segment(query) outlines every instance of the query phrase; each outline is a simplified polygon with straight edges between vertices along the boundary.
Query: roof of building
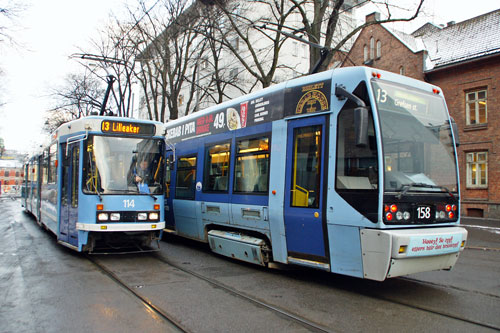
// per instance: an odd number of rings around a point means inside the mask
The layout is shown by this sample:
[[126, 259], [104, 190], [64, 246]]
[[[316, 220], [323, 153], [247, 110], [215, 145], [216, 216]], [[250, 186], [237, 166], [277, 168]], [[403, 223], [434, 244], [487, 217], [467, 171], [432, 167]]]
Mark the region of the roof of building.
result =
[[411, 34], [406, 34], [402, 32], [391, 29], [386, 26], [383, 27], [387, 30], [409, 48], [412, 52], [427, 51], [427, 58], [425, 62], [424, 70], [428, 71], [449, 65], [458, 63], [497, 53], [500, 53], [500, 9], [457, 23], [451, 23], [444, 27], [437, 26], [431, 23], [427, 23]]
[[0, 168], [22, 168], [22, 163], [17, 160], [6, 160], [0, 159]]

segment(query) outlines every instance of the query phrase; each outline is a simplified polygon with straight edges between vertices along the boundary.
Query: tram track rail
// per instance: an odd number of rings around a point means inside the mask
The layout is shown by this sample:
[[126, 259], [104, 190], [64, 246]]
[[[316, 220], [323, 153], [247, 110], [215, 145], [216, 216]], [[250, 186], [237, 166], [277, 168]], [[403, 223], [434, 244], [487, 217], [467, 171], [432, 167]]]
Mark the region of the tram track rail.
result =
[[[155, 253], [154, 256], [161, 261], [175, 268], [205, 281], [234, 295], [245, 299], [260, 306], [264, 307], [296, 321], [307, 327], [319, 332], [332, 332], [332, 329], [321, 326], [295, 314], [257, 299], [220, 282], [192, 271], [172, 262], [158, 253]], [[360, 292], [365, 296], [388, 302], [409, 308], [452, 319], [457, 320], [474, 325], [495, 330], [500, 330], [500, 326], [468, 318], [444, 311], [439, 311], [428, 306], [413, 304], [409, 302], [398, 300], [378, 294], [373, 294], [365, 292]], [[424, 281], [406, 277], [401, 277], [401, 279], [417, 283], [453, 289], [463, 292], [472, 292], [480, 294], [484, 296], [500, 299], [500, 297], [496, 295], [474, 291], [456, 287], [433, 283], [428, 283]]]
[[[313, 322], [301, 316], [258, 299], [220, 282], [187, 269], [169, 260], [157, 252], [152, 252], [148, 254], [163, 263], [205, 282], [220, 290], [221, 290], [233, 296], [248, 302], [254, 305], [272, 312], [282, 317], [292, 321], [313, 332], [337, 332], [337, 331], [323, 326]], [[163, 319], [171, 324], [181, 332], [191, 332], [165, 311], [150, 300], [142, 295], [132, 286], [130, 286], [111, 270], [101, 263], [93, 255], [86, 255], [87, 259], [94, 264], [94, 266], [116, 283], [140, 301], [144, 306], [153, 311]]]
[[[445, 317], [481, 327], [500, 331], [500, 326], [489, 323], [476, 320], [445, 311], [441, 311], [426, 305], [416, 304], [402, 300], [397, 300], [393, 298], [376, 293], [364, 293], [367, 297], [371, 297], [389, 302], [410, 308]], [[461, 292], [467, 292], [479, 294], [484, 296], [496, 298], [500, 300], [499, 296], [487, 293], [480, 292], [452, 286], [424, 281], [408, 277], [400, 277], [399, 279], [415, 283], [437, 287], [446, 288], [460, 291]]]
[[217, 288], [218, 288], [232, 295], [249, 302], [257, 306], [268, 310], [281, 316], [294, 321], [304, 327], [309, 329], [314, 332], [336, 332], [336, 331], [313, 322], [301, 316], [258, 299], [236, 289], [211, 278], [207, 277], [174, 263], [159, 253], [154, 253], [153, 256], [160, 261], [185, 273], [202, 280]]
[[[192, 270], [188, 269], [164, 256], [159, 252], [152, 252], [147, 255], [165, 264], [182, 272], [205, 282], [212, 286], [229, 294], [273, 313], [283, 318], [290, 320], [311, 331], [316, 332], [337, 332], [336, 330], [322, 325], [312, 321], [300, 315], [264, 301], [214, 279], [203, 275]], [[428, 305], [413, 303], [404, 299], [399, 299], [382, 294], [384, 293], [365, 291], [367, 290], [350, 290], [350, 291], [373, 299], [380, 300], [408, 308], [444, 317], [480, 327], [500, 331], [500, 326], [453, 313], [445, 310], [440, 310]], [[134, 286], [130, 286], [111, 270], [101, 263], [94, 256], [87, 256], [90, 261], [102, 272], [119, 285], [142, 302], [146, 307], [157, 314], [162, 318], [170, 323], [180, 331], [185, 332], [189, 332], [189, 330], [181, 325], [178, 321], [153, 302], [139, 293]], [[435, 287], [445, 288], [467, 293], [470, 292], [493, 298], [500, 299], [497, 295], [436, 283], [428, 282], [408, 277], [400, 277], [401, 280], [424, 285]]]
[[161, 318], [165, 321], [169, 323], [175, 328], [182, 332], [191, 332], [184, 327], [175, 319], [163, 310], [148, 299], [139, 293], [130, 286], [117, 275], [112, 271], [102, 264], [93, 256], [87, 254], [86, 257], [97, 269], [107, 276], [121, 287], [130, 294], [136, 298], [149, 310], [157, 314]]

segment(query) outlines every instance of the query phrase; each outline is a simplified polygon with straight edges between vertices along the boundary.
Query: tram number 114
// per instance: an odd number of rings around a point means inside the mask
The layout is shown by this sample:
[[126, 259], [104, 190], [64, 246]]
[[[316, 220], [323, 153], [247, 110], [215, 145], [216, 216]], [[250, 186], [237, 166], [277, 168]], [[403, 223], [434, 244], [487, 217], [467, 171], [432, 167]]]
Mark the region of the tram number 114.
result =
[[124, 208], [133, 208], [135, 207], [135, 203], [133, 199], [132, 200], [130, 199], [125, 199], [124, 201], [123, 199]]

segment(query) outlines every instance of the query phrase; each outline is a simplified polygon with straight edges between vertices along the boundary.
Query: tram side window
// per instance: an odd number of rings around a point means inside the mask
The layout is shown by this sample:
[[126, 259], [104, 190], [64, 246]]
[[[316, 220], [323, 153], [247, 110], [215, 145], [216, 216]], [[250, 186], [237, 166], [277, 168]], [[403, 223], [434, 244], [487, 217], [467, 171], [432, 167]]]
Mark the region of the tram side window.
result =
[[206, 152], [204, 182], [207, 186], [204, 186], [205, 190], [211, 192], [227, 192], [228, 190], [229, 169], [230, 153], [230, 143], [223, 143], [206, 147]]
[[291, 200], [290, 206], [297, 207], [319, 208], [319, 196], [321, 185], [321, 171], [322, 158], [321, 153], [322, 135], [323, 135], [321, 126], [308, 126], [294, 129], [294, 149], [292, 173]]
[[196, 167], [197, 159], [195, 155], [190, 157], [179, 157], [177, 163], [176, 182], [175, 195], [177, 199], [195, 199], [195, 183]]
[[260, 138], [245, 139], [241, 140], [236, 143], [236, 161], [235, 168], [234, 191], [236, 193], [268, 193], [269, 175], [269, 159], [270, 155], [269, 150], [269, 137], [258, 137]]
[[337, 167], [336, 189], [359, 190], [370, 190], [378, 188], [378, 178], [377, 155], [373, 125], [373, 120], [370, 113], [368, 129], [369, 137], [369, 144], [365, 147], [360, 147], [356, 146], [354, 122], [354, 109], [346, 109], [341, 112], [338, 121]]
[[72, 157], [72, 171], [71, 202], [71, 206], [74, 208], [78, 207], [78, 202], [79, 180], [78, 178], [79, 174], [79, 164], [80, 148], [78, 147], [73, 147], [72, 150], [73, 150]]
[[57, 155], [57, 144], [54, 144], [50, 146], [49, 153], [49, 166], [48, 183], [55, 184], [57, 181], [57, 169], [56, 165]]
[[170, 198], [170, 194], [171, 176], [171, 171], [172, 173], [171, 167], [172, 163], [170, 157], [167, 161], [167, 162], [165, 165], [165, 175], [164, 179], [165, 183], [165, 194], [166, 198]]
[[[335, 187], [340, 196], [355, 209], [367, 218], [373, 222], [377, 222], [378, 202], [378, 166], [377, 147], [372, 113], [369, 111], [368, 128], [368, 144], [364, 147], [357, 146], [355, 136], [354, 110], [355, 106], [353, 102], [347, 101], [338, 117], [337, 134], [337, 158]], [[355, 95], [365, 100], [365, 104], [370, 105], [367, 96], [366, 85], [362, 82], [354, 92]]]
[[42, 169], [42, 184], [47, 184], [49, 179], [49, 154], [47, 150], [43, 152]]

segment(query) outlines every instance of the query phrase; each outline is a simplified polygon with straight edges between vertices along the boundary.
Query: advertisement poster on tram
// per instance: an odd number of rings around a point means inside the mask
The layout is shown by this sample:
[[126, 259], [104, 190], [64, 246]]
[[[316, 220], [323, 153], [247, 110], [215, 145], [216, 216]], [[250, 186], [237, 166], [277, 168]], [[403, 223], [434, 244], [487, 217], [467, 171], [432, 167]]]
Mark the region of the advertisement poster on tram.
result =
[[283, 117], [283, 104], [284, 92], [281, 90], [276, 92], [270, 93], [235, 104], [229, 106], [225, 108], [218, 108], [212, 112], [195, 117], [189, 117], [189, 120], [184, 121], [171, 128], [168, 128], [166, 138], [172, 143], [178, 142], [190, 138], [198, 137], [226, 132], [257, 125], [279, 119]]

